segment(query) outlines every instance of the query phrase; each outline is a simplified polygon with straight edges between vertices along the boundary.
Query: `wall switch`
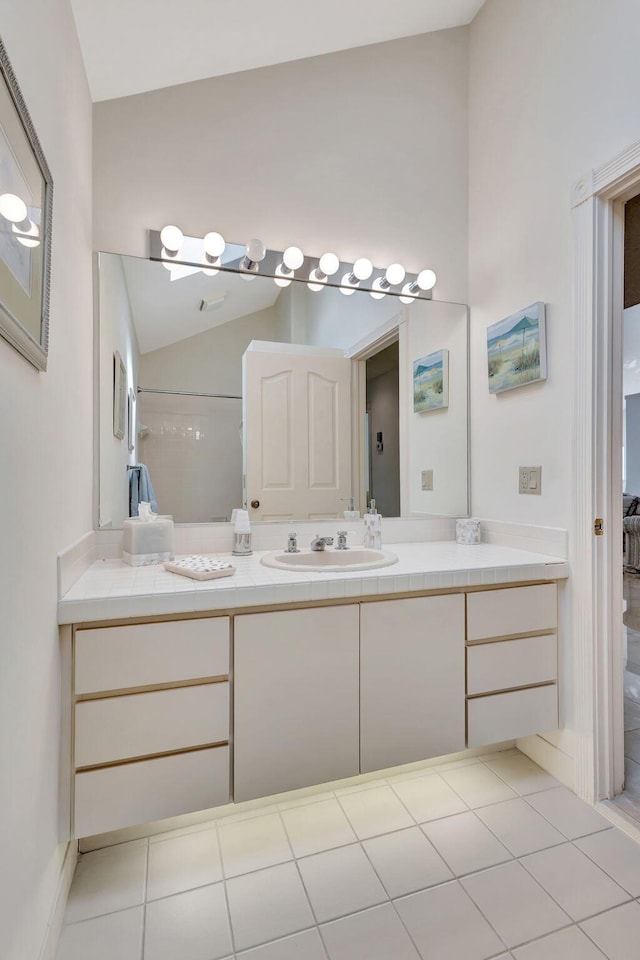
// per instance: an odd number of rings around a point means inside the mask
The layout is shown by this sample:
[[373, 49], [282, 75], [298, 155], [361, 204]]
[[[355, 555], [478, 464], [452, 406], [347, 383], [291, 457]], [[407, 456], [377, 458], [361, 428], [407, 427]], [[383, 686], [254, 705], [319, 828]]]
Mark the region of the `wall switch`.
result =
[[519, 469], [518, 491], [520, 494], [541, 495], [541, 466], [529, 466], [525, 467], [521, 466]]
[[433, 469], [423, 470], [421, 473], [421, 487], [422, 491], [433, 491]]

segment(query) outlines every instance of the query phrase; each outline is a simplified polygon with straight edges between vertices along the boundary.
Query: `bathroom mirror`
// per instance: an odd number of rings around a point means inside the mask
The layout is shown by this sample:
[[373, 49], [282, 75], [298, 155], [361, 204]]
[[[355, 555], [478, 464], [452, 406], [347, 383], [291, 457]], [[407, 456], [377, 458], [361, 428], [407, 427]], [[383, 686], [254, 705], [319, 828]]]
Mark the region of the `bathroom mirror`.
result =
[[[468, 307], [427, 299], [404, 304], [394, 295], [375, 299], [360, 289], [345, 297], [336, 287], [313, 292], [302, 282], [279, 287], [268, 277], [173, 266], [140, 258], [104, 253], [98, 255], [99, 437], [98, 526], [119, 528], [130, 513], [129, 475], [142, 464], [147, 468], [159, 512], [181, 523], [227, 521], [233, 507], [247, 504], [252, 520], [325, 519], [341, 517], [351, 495], [360, 511], [373, 496], [383, 516], [465, 516], [468, 512]], [[128, 406], [125, 436], [114, 434], [115, 357], [122, 358]]]

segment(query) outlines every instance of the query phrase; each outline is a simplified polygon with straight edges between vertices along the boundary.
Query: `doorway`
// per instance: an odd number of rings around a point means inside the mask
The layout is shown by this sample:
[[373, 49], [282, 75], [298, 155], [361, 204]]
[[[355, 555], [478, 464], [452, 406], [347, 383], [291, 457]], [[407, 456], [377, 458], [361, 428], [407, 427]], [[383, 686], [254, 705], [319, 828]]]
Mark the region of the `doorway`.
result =
[[366, 418], [367, 454], [366, 461], [367, 477], [366, 481], [367, 501], [375, 500], [378, 512], [387, 517], [398, 517], [400, 512], [399, 373], [399, 344], [396, 340], [365, 360], [366, 374]]

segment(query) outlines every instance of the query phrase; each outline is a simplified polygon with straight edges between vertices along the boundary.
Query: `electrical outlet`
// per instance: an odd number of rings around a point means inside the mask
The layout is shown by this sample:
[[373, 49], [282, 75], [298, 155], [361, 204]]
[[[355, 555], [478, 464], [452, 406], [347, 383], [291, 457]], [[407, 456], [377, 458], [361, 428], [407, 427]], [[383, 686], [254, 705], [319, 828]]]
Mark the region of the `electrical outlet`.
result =
[[433, 469], [421, 471], [421, 487], [422, 491], [433, 491]]
[[519, 467], [518, 482], [518, 490], [519, 494], [536, 495], [541, 495], [541, 466], [532, 466], [524, 467]]

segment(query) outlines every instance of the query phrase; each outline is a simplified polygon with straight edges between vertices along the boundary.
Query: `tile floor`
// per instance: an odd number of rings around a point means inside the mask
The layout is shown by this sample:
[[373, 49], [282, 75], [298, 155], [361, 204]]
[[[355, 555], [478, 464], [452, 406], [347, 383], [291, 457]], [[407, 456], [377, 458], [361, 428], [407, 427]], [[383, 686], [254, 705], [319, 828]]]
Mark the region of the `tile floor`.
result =
[[295, 960], [604, 960], [630, 960], [640, 953], [640, 847], [516, 750], [413, 772], [261, 808], [246, 814], [92, 852], [81, 857], [71, 891], [56, 960]]
[[623, 619], [627, 629], [627, 661], [624, 674], [625, 781], [625, 792], [615, 799], [616, 804], [636, 819], [640, 820], [640, 576], [625, 571], [623, 578], [623, 593], [628, 605]]

